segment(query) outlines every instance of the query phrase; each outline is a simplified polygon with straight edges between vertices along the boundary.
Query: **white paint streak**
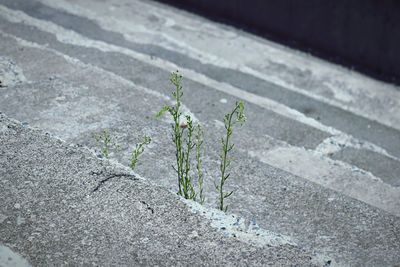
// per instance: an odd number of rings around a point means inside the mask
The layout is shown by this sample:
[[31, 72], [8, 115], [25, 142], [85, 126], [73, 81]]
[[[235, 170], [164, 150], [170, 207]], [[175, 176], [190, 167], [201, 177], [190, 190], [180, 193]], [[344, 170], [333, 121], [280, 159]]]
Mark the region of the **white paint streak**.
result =
[[11, 22], [22, 23], [28, 23], [38, 28], [43, 31], [48, 32], [55, 35], [58, 41], [69, 44], [98, 49], [104, 52], [118, 52], [159, 68], [168, 71], [179, 69], [187, 78], [214, 89], [244, 100], [272, 111], [283, 116], [299, 121], [307, 125], [332, 134], [340, 134], [341, 132], [331, 127], [323, 125], [314, 119], [306, 116], [302, 113], [270, 99], [253, 94], [223, 82], [219, 82], [192, 70], [183, 68], [171, 62], [158, 58], [152, 58], [148, 55], [144, 54], [128, 49], [109, 44], [99, 41], [92, 40], [75, 32], [66, 29], [50, 22], [36, 19], [29, 16], [22, 12], [11, 10], [5, 7], [0, 6], [1, 15]]
[[[145, 87], [138, 85], [131, 81], [114, 74], [114, 73], [104, 70], [95, 66], [86, 64], [77, 59], [70, 57], [55, 50], [19, 38], [0, 31], [0, 35], [6, 36], [14, 39], [21, 45], [38, 49], [50, 51], [64, 58], [67, 62], [85, 69], [90, 66], [93, 70], [98, 71], [100, 75], [105, 74], [109, 75], [113, 78], [119, 80], [117, 81], [136, 90], [140, 91], [167, 101], [167, 102], [172, 105], [176, 103], [170, 97]], [[49, 121], [54, 120], [53, 116], [64, 114], [57, 121], [62, 121], [63, 123], [59, 123], [56, 129], [59, 129], [54, 133], [64, 138], [68, 138], [63, 134], [68, 132], [70, 136], [70, 131], [66, 131], [66, 129], [75, 129], [70, 125], [65, 125], [65, 119], [64, 121], [65, 114], [71, 114], [71, 119], [66, 121], [74, 121], [74, 118], [79, 119], [84, 112], [80, 111], [74, 115], [73, 111], [80, 107], [84, 107], [84, 109], [89, 109], [86, 107], [91, 107], [97, 106], [87, 104], [83, 105], [78, 103], [73, 109], [69, 103], [68, 112], [63, 111], [63, 105], [58, 105], [55, 110], [51, 109], [42, 114], [44, 118], [48, 117]], [[77, 130], [72, 136], [76, 136], [82, 133], [98, 128], [103, 128], [112, 124], [114, 120], [110, 121], [105, 120], [101, 125], [84, 126], [86, 127], [81, 129], [76, 129]], [[190, 116], [195, 123], [199, 122], [198, 118], [190, 110], [186, 105], [182, 104], [181, 107], [182, 112], [181, 123], [185, 123], [186, 119], [185, 116]], [[168, 117], [163, 119], [164, 122], [171, 123], [172, 119]], [[100, 112], [96, 111], [92, 109], [86, 113]], [[118, 110], [117, 106], [111, 109], [115, 112]], [[102, 101], [101, 99], [97, 99], [94, 103], [98, 103]], [[104, 107], [107, 103], [103, 103]], [[52, 115], [49, 118], [48, 114]], [[118, 117], [115, 114], [114, 117]], [[75, 123], [74, 125], [79, 125]]]
[[227, 236], [234, 237], [244, 242], [259, 246], [271, 245], [269, 246], [290, 245], [297, 246], [295, 242], [290, 237], [272, 232], [261, 228], [258, 225], [255, 221], [249, 221], [243, 218], [233, 214], [227, 214], [219, 210], [207, 208], [194, 201], [189, 201], [182, 198], [181, 199], [190, 209], [193, 213], [198, 214], [210, 220], [212, 228], [213, 227]]
[[[158, 58], [152, 58], [148, 55], [137, 52], [132, 50], [109, 44], [100, 41], [92, 40], [75, 32], [66, 29], [50, 22], [36, 19], [29, 16], [22, 12], [11, 10], [5, 7], [0, 6], [1, 15], [10, 21], [18, 23], [28, 23], [46, 32], [54, 34], [59, 41], [69, 44], [98, 49], [105, 52], [118, 52], [159, 68], [168, 71], [179, 69], [187, 77], [199, 83], [235, 97], [239, 98], [274, 112], [278, 114], [300, 122], [325, 132], [338, 136], [348, 136], [348, 135], [332, 127], [323, 124], [314, 119], [307, 116], [300, 112], [268, 98], [259, 96], [240, 89], [224, 82], [219, 82], [192, 70], [183, 68], [171, 62]], [[376, 152], [384, 154], [393, 158], [386, 150], [370, 143], [364, 142]], [[141, 87], [135, 86], [142, 89], [146, 92], [160, 96], [163, 96], [157, 92], [146, 88]], [[187, 111], [188, 114], [193, 114]], [[193, 116], [195, 121], [197, 119]]]
[[[171, 8], [146, 2], [132, 0], [126, 1], [110, 1], [106, 4], [113, 6], [114, 11], [111, 17], [106, 7], [97, 2], [94, 6], [92, 1], [77, 1], [73, 4], [63, 0], [42, 0], [45, 4], [94, 20], [105, 29], [122, 33], [126, 39], [139, 43], [151, 44], [155, 43], [165, 48], [181, 53], [205, 63], [240, 71], [300, 93], [322, 102], [327, 103], [394, 128], [400, 129], [400, 93], [394, 86], [380, 82], [305, 54], [250, 35], [239, 34], [232, 28], [213, 23]], [[221, 49], [221, 42], [227, 44]], [[146, 12], [139, 12], [134, 10], [146, 10]], [[153, 16], [153, 20], [148, 19]]]
[[[210, 225], [225, 236], [238, 239], [239, 241], [261, 247], [266, 246], [276, 246], [287, 245], [298, 246], [292, 238], [288, 236], [270, 231], [262, 228], [257, 224], [255, 220], [249, 220], [234, 214], [228, 214], [219, 210], [207, 208], [196, 202], [180, 198], [189, 208], [191, 212], [192, 212], [206, 218], [210, 221]], [[323, 266], [329, 259], [332, 263], [331, 266], [339, 266], [334, 260], [325, 253], [317, 252], [319, 253], [314, 253], [312, 261], [319, 266]]]
[[286, 171], [346, 195], [362, 201], [371, 205], [387, 211], [395, 215], [400, 216], [400, 188], [392, 186], [383, 182], [380, 178], [376, 177], [372, 174], [343, 162], [330, 159], [326, 157], [321, 153], [296, 147], [287, 146], [285, 147], [280, 147], [267, 151], [248, 151], [249, 155], [257, 158], [263, 162], [275, 167]]
[[7, 246], [3, 245], [0, 244], [0, 266], [15, 267], [27, 267], [31, 266], [26, 259], [25, 259], [19, 254], [13, 251], [9, 248]]
[[[171, 101], [171, 98], [168, 96], [160, 93], [154, 90], [144, 87], [122, 77], [98, 67], [93, 65], [84, 63], [78, 59], [71, 57], [56, 50], [52, 49], [47, 46], [43, 46], [20, 38], [10, 34], [0, 31], [0, 35], [2, 35], [8, 38], [11, 38], [17, 41], [20, 45], [33, 48], [51, 52], [65, 59], [69, 63], [78, 67], [85, 69], [89, 67], [96, 71], [100, 74], [104, 74], [108, 75], [119, 82], [126, 86], [128, 86], [134, 89], [148, 94], [153, 96], [167, 101]], [[0, 10], [2, 8], [0, 5]]]
[[[383, 183], [378, 179], [370, 174], [365, 175], [366, 173], [340, 162], [327, 159], [318, 160], [323, 155], [318, 153], [314, 154], [305, 152], [299, 148], [280, 148], [266, 153], [254, 151], [248, 154], [260, 158], [260, 160], [279, 168], [283, 169], [351, 196], [393, 213], [397, 214], [400, 209], [399, 202], [395, 199], [400, 199], [398, 190], [390, 186]], [[21, 12], [13, 11], [0, 6], [1, 15], [11, 21], [22, 23], [28, 23], [37, 27], [44, 31], [52, 33], [61, 41], [70, 44], [94, 48], [107, 52], [118, 52], [168, 71], [177, 69], [180, 67], [168, 61], [156, 58], [151, 59], [148, 55], [141, 54], [134, 51], [105, 43], [88, 39], [74, 32], [67, 30], [52, 23], [39, 20], [30, 17]], [[339, 136], [346, 136], [342, 132], [327, 126], [323, 125], [315, 120], [307, 117], [303, 114], [299, 112], [267, 98], [258, 96], [239, 89], [228, 84], [219, 82], [188, 69], [182, 70], [186, 77], [217, 90], [245, 100], [249, 102], [273, 111], [279, 114], [298, 121], [326, 132]], [[286, 159], [294, 160], [301, 164], [285, 164]], [[155, 94], [152, 90], [141, 88], [150, 93]], [[321, 168], [322, 174], [316, 170], [317, 167]], [[323, 145], [320, 145], [320, 151], [324, 151]], [[354, 175], [354, 172], [362, 173], [362, 175]], [[380, 153], [387, 153], [380, 149]], [[315, 162], [320, 163], [316, 166]], [[335, 167], [339, 164], [340, 168]], [[349, 181], [349, 177], [354, 177], [350, 180]], [[132, 83], [125, 80], [125, 82]]]
[[344, 148], [349, 147], [357, 149], [362, 149], [369, 150], [374, 152], [379, 153], [388, 157], [395, 160], [399, 160], [398, 158], [391, 155], [385, 150], [378, 146], [369, 142], [359, 140], [349, 135], [343, 134], [335, 135], [327, 138], [317, 146], [315, 150], [320, 153], [327, 155], [338, 152]]

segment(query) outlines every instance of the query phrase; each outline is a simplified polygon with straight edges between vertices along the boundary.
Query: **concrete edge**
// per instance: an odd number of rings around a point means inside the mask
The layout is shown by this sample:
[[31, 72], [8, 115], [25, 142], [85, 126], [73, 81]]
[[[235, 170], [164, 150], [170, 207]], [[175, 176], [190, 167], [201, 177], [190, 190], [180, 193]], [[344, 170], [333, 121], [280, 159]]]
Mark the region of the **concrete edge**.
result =
[[[273, 232], [262, 228], [257, 224], [255, 220], [249, 220], [234, 214], [228, 214], [214, 208], [203, 206], [197, 202], [185, 199], [168, 189], [156, 184], [130, 169], [126, 166], [113, 159], [102, 159], [98, 157], [93, 149], [83, 145], [70, 143], [53, 134], [36, 127], [30, 126], [28, 123], [19, 121], [8, 116], [0, 110], [0, 119], [7, 120], [12, 124], [21, 126], [26, 129], [59, 141], [74, 149], [78, 150], [87, 156], [96, 158], [97, 160], [106, 161], [110, 167], [125, 171], [127, 175], [131, 175], [145, 183], [150, 184], [152, 188], [157, 188], [160, 190], [164, 190], [171, 194], [176, 195], [178, 200], [183, 202], [191, 214], [199, 215], [210, 222], [210, 226], [226, 238], [233, 237], [239, 241], [253, 246], [262, 247], [268, 246], [277, 247], [283, 245], [287, 245], [296, 247], [300, 247], [295, 240], [288, 236]], [[312, 251], [312, 263], [321, 266], [343, 266], [336, 262], [330, 256], [318, 251]], [[0, 244], [0, 252], [5, 252], [5, 255], [11, 255], [13, 260], [23, 262], [25, 261], [28, 265], [21, 266], [31, 266], [23, 257], [9, 249], [7, 246]], [[0, 265], [2, 260], [0, 256]]]

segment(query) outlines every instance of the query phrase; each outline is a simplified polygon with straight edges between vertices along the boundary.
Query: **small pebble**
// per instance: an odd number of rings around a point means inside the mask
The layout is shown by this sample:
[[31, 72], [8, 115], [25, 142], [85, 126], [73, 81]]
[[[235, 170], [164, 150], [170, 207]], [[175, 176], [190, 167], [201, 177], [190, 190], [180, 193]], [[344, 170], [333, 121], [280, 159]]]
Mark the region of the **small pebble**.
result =
[[189, 233], [189, 237], [191, 238], [195, 238], [199, 236], [197, 231], [193, 231], [193, 233], [192, 231], [190, 235]]

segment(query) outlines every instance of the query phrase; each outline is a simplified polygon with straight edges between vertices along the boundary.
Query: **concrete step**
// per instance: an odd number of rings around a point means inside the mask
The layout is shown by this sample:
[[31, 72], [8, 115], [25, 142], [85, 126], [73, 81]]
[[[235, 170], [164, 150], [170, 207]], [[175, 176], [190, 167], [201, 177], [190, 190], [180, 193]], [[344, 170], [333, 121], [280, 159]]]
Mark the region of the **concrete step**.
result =
[[[348, 112], [349, 106], [337, 106], [329, 104], [325, 97], [322, 101], [320, 95], [308, 96], [303, 94], [305, 90], [298, 92], [294, 92], [290, 86], [278, 86], [262, 80], [258, 77], [238, 72], [232, 75], [231, 70], [225, 70], [221, 67], [219, 71], [208, 71], [216, 67], [211, 64], [203, 64], [199, 62], [187, 65], [185, 62], [194, 61], [188, 56], [174, 52], [168, 60], [173, 61], [160, 67], [158, 62], [153, 62], [157, 66], [165, 69], [174, 67], [176, 62], [181, 67], [195, 69], [196, 73], [201, 75], [205, 74], [208, 79], [207, 84], [217, 83], [215, 89], [230, 93], [237, 97], [242, 94], [244, 99], [258, 103], [267, 101], [269, 106], [276, 105], [275, 109], [286, 109], [285, 111], [279, 110], [287, 115], [297, 116], [304, 121], [312, 125], [334, 134], [348, 134], [352, 135], [363, 142], [367, 141], [372, 143], [372, 147], [381, 152], [397, 159], [396, 154], [399, 150], [395, 147], [399, 139], [399, 132], [396, 128], [397, 123], [387, 123], [382, 124], [377, 122], [373, 116], [366, 112], [366, 117], [357, 115], [352, 111]], [[76, 15], [69, 15], [77, 21], [76, 29], [70, 25], [70, 27], [78, 32], [92, 36], [94, 31], [99, 35], [92, 37], [96, 40], [112, 42], [107, 48], [102, 44], [100, 49], [109, 49], [125, 54], [120, 56], [125, 58], [127, 53], [137, 59], [138, 53], [142, 53], [139, 60], [152, 64], [144, 55], [157, 56], [163, 58], [164, 52], [160, 51], [147, 51], [151, 45], [142, 45], [126, 41], [121, 34], [103, 30], [98, 26], [92, 22], [89, 23], [86, 18], [81, 18], [81, 23]], [[35, 17], [44, 17], [53, 12], [52, 20], [59, 24], [67, 23], [64, 18], [57, 20], [57, 14], [61, 12], [58, 16], [63, 18], [68, 17], [67, 13], [44, 7], [40, 4], [36, 4], [31, 8], [28, 3], [28, 7], [20, 7]], [[392, 97], [398, 91], [384, 87], [385, 97]], [[387, 105], [390, 109], [385, 112], [382, 105], [380, 111], [386, 114], [396, 114], [390, 111], [398, 105], [396, 103]], [[88, 42], [84, 43], [84, 38], [78, 42], [80, 46], [99, 47]], [[122, 64], [135, 63], [130, 60], [118, 58], [113, 60], [117, 60]], [[379, 95], [376, 101], [383, 103], [387, 102], [387, 99]], [[227, 82], [237, 87], [229, 86], [225, 88], [219, 88]], [[195, 77], [189, 77], [198, 81], [205, 78], [198, 75]], [[73, 43], [77, 36], [73, 35], [68, 42]], [[353, 163], [358, 161], [349, 159], [345, 157], [343, 160]], [[53, 28], [48, 25], [42, 25], [47, 30]], [[247, 76], [241, 80], [236, 78], [243, 75]], [[177, 61], [185, 57], [187, 60], [184, 62]], [[219, 77], [225, 77], [224, 83], [221, 82]], [[243, 95], [243, 88], [250, 92]], [[365, 98], [369, 101], [372, 96], [368, 95]], [[127, 51], [122, 48], [129, 48], [136, 51], [129, 50]], [[197, 69], [202, 65], [207, 66], [201, 69]], [[121, 69], [112, 71], [120, 73]], [[40, 10], [36, 13], [34, 12], [35, 8]], [[251, 94], [251, 90], [255, 90], [255, 94]], [[120, 49], [112, 44], [118, 44]], [[368, 106], [375, 104], [367, 102]], [[76, 52], [73, 53], [85, 53], [84, 51]], [[322, 119], [324, 124], [318, 123]], [[58, 26], [54, 29], [57, 33]], [[104, 66], [104, 61], [99, 64]], [[87, 61], [93, 63], [93, 59]], [[267, 96], [267, 99], [259, 96]], [[361, 106], [365, 107], [365, 101]], [[90, 27], [85, 31], [85, 27]], [[283, 103], [285, 108], [281, 108]], [[86, 25], [84, 28], [79, 26]], [[38, 23], [32, 21], [33, 24]], [[160, 49], [164, 51], [162, 46]], [[359, 153], [363, 153], [362, 149]], [[356, 112], [359, 115], [360, 111]], [[275, 100], [279, 103], [273, 102]]]
[[[160, 46], [154, 43], [144, 44], [127, 40], [122, 33], [103, 29], [97, 24], [88, 18], [79, 16], [38, 3], [18, 3], [18, 1], [4, 1], [7, 5], [23, 11], [32, 17], [48, 21], [94, 40], [101, 41], [111, 45], [129, 49], [141, 53], [163, 59], [184, 68], [190, 69], [195, 71], [219, 82], [227, 82], [236, 87], [279, 102], [327, 125], [348, 133], [356, 137], [376, 144], [387, 150], [391, 154], [398, 157], [400, 149], [397, 145], [400, 138], [400, 132], [393, 128], [380, 123], [378, 119], [372, 120], [363, 116], [357, 116], [353, 113], [343, 110], [347, 107], [336, 107], [328, 103], [289, 89], [285, 86], [281, 86], [270, 82], [250, 74], [235, 70], [231, 68], [218, 66], [214, 64], [206, 63], [182, 53]], [[389, 104], [390, 99], [386, 99], [385, 103]], [[392, 124], [394, 128], [398, 124]]]
[[163, 48], [177, 52], [201, 62], [243, 72], [319, 100], [350, 111], [359, 115], [382, 123], [393, 128], [400, 129], [400, 122], [398, 116], [400, 106], [399, 93], [399, 88], [390, 84], [380, 82], [317, 59], [296, 50], [292, 50], [267, 40], [256, 37], [226, 26], [214, 23], [170, 7], [152, 2], [136, 0], [111, 0], [100, 3], [90, 0], [83, 2], [40, 0], [47, 5], [40, 8], [45, 9], [49, 6], [55, 8], [57, 13], [72, 14], [80, 21], [84, 20], [82, 32], [88, 29], [103, 33], [108, 30], [104, 37], [112, 36], [111, 44], [122, 39], [120, 35], [115, 37], [115, 33], [122, 34], [125, 39], [137, 44], [156, 44]]
[[[50, 35], [38, 30], [35, 35], [28, 35], [23, 33], [32, 30], [21, 24], [12, 26], [5, 23], [4, 31], [19, 31], [20, 36], [32, 36], [31, 40], [51, 45], [56, 49], [75, 57], [87, 63], [93, 64], [147, 88], [151, 88], [165, 95], [165, 89], [168, 85], [167, 81], [169, 73], [165, 70], [169, 63], [162, 64], [163, 70], [159, 66], [155, 67], [141, 60], [137, 60], [132, 53], [125, 54], [120, 51], [104, 53], [95, 48], [86, 47], [91, 44], [76, 37], [85, 46], [68, 44], [57, 41]], [[289, 108], [278, 103], [270, 105], [270, 100], [254, 95], [248, 96], [247, 92], [241, 91], [233, 95], [239, 97], [245, 95], [248, 101], [260, 107], [252, 115], [251, 128], [257, 135], [256, 137], [267, 135], [293, 145], [310, 149], [319, 147], [331, 138], [332, 134], [338, 134], [335, 130], [331, 131], [329, 127], [325, 127], [301, 115], [295, 113]], [[191, 93], [187, 102], [189, 106], [198, 105], [192, 108], [196, 112], [204, 109], [204, 105], [215, 105], [206, 99], [201, 102], [197, 101], [202, 98], [215, 99], [226, 99], [230, 93], [230, 89], [236, 89], [228, 86], [224, 91], [209, 80], [200, 84], [198, 79], [193, 82], [189, 80], [185, 82]], [[347, 146], [372, 149], [381, 151], [372, 144], [364, 145], [365, 141], [357, 141], [355, 145], [351, 138], [346, 137], [344, 142], [333, 142], [333, 151], [335, 152]], [[386, 195], [390, 198], [399, 199], [396, 195], [397, 188], [384, 183], [378, 183], [382, 188], [372, 195]], [[392, 207], [386, 206], [393, 201], [369, 201], [370, 197], [364, 193], [364, 197], [361, 196], [361, 200], [385, 209], [394, 212], [399, 210], [396, 204]], [[291, 168], [290, 171], [313, 181], [318, 180], [313, 173], [301, 173], [302, 170]], [[360, 196], [351, 192], [358, 191], [365, 192], [365, 185], [358, 189], [348, 188], [350, 196], [360, 198]], [[281, 168], [285, 167], [287, 162], [278, 162], [267, 162]], [[85, 79], [86, 75], [73, 74], [75, 79]], [[227, 111], [216, 108], [215, 115]], [[367, 174], [366, 183], [375, 177]], [[332, 152], [330, 148], [323, 152], [330, 156]], [[397, 176], [396, 169], [392, 171], [392, 175]], [[190, 77], [195, 79], [200, 76], [196, 74]], [[218, 94], [215, 90], [221, 91], [226, 94]], [[394, 193], [380, 193], [388, 190]], [[123, 66], [136, 66], [129, 69]], [[367, 150], [359, 149], [361, 154]], [[346, 134], [339, 132], [339, 137]], [[324, 186], [328, 183], [320, 181]], [[208, 94], [203, 94], [206, 89]], [[214, 120], [220, 118], [215, 116]], [[350, 161], [352, 159], [344, 158]], [[328, 165], [332, 165], [331, 161]]]
[[[102, 129], [110, 129], [122, 146], [122, 150], [114, 156], [121, 162], [127, 165], [130, 151], [141, 135], [147, 134], [152, 136], [153, 142], [139, 164], [138, 171], [151, 180], [175, 192], [176, 186], [175, 175], [170, 167], [173, 162], [173, 148], [169, 140], [169, 122], [154, 119], [154, 115], [163, 104], [168, 103], [168, 99], [160, 92], [138, 86], [112, 73], [84, 64], [44, 47], [33, 45], [12, 37], [3, 35], [10, 56], [18, 63], [12, 66], [28, 81], [21, 81], [2, 90], [1, 106], [6, 111], [16, 117], [71, 141], [96, 147], [92, 134], [97, 133]], [[239, 130], [235, 141], [238, 149], [234, 158], [241, 159], [232, 170], [232, 179], [227, 187], [236, 190], [229, 204], [232, 211], [268, 229], [272, 229], [291, 237], [298, 244], [306, 248], [329, 252], [336, 261], [357, 263], [361, 262], [374, 264], [386, 261], [390, 262], [398, 260], [394, 256], [398, 241], [390, 239], [398, 229], [398, 218], [308, 181], [262, 163], [252, 156], [250, 151], [270, 151], [287, 146], [280, 141], [273, 138], [264, 136], [262, 127], [273, 116], [278, 116], [276, 123], [283, 127], [293, 127], [292, 123], [284, 124], [284, 119], [273, 113], [265, 115], [265, 111], [256, 106], [249, 104], [247, 110], [250, 127]], [[205, 148], [207, 153], [203, 161], [207, 172], [206, 182], [207, 202], [209, 206], [215, 206], [216, 194], [213, 188], [213, 182], [218, 176], [218, 164], [219, 142], [213, 142], [223, 134], [218, 115], [228, 110], [227, 105], [220, 103], [219, 99], [225, 99], [229, 103], [233, 103], [234, 99], [186, 80], [186, 86], [199, 90], [188, 90], [185, 102], [199, 120], [203, 123], [207, 134]], [[53, 60], [50, 66], [47, 61], [37, 61], [34, 65], [30, 58], [45, 58], [45, 55]], [[198, 101], [202, 94], [215, 101]], [[360, 249], [359, 243], [370, 243], [369, 247]], [[286, 131], [306, 132], [303, 127]], [[385, 248], [375, 253], [377, 243]], [[352, 178], [358, 177], [356, 173], [350, 173]], [[165, 81], [160, 87], [165, 87], [169, 85]], [[56, 64], [61, 71], [51, 67]], [[362, 229], [357, 230], [359, 225], [363, 225]], [[153, 162], [158, 162], [155, 169]], [[293, 162], [294, 167], [300, 162]], [[164, 176], [160, 180], [160, 172]]]
[[[307, 252], [280, 235], [258, 229], [243, 229], [239, 226], [233, 226], [229, 221], [241, 221], [238, 217], [229, 217], [216, 211], [207, 210], [186, 202], [174, 194], [139, 177], [122, 166], [98, 159], [87, 149], [70, 145], [41, 131], [31, 129], [0, 114], [0, 200], [2, 204], [0, 208], [0, 266], [61, 266], [65, 265], [82, 266], [146, 266], [150, 265], [167, 266], [209, 265], [214, 266], [241, 266], [245, 265], [264, 266], [268, 264], [314, 266], [330, 262], [329, 258]], [[214, 221], [204, 217], [212, 213], [217, 215]]]
[[[396, 167], [382, 169], [382, 164], [367, 164], [378, 159], [390, 166], [397, 166], [398, 158], [382, 148], [382, 144], [370, 138], [366, 142], [357, 131], [349, 131], [327, 121], [322, 123], [303, 110], [293, 106], [294, 102], [285, 102], [293, 96], [303, 104], [313, 102], [324, 112], [324, 99], [305, 94], [280, 84], [270, 84], [268, 95], [262, 88], [252, 91], [245, 86], [246, 82], [253, 84], [258, 77], [222, 68], [218, 63], [203, 62], [201, 69], [191, 60], [192, 54], [174, 52], [165, 57], [164, 49], [128, 41], [120, 33], [102, 29], [100, 23], [88, 20], [82, 14], [90, 15], [87, 9], [68, 9], [69, 5], [61, 1], [43, 4], [35, 2], [0, 1], [0, 50], [4, 53], [0, 60], [7, 86], [0, 89], [0, 110], [11, 116], [52, 133], [68, 141], [96, 148], [93, 134], [109, 128], [123, 148], [112, 157], [126, 166], [132, 148], [143, 134], [151, 135], [153, 140], [136, 169], [151, 181], [176, 192], [176, 177], [171, 167], [174, 152], [169, 137], [169, 120], [155, 120], [154, 115], [162, 105], [170, 103], [169, 72], [177, 68], [183, 69], [185, 94], [184, 99], [185, 109], [204, 125], [206, 136], [204, 165], [206, 170], [207, 205], [214, 208], [217, 196], [212, 186], [218, 175], [219, 140], [223, 133], [221, 118], [238, 99], [245, 99], [248, 121], [245, 127], [235, 132], [236, 160], [228, 188], [236, 190], [229, 203], [231, 211], [269, 230], [284, 234], [306, 249], [327, 252], [337, 263], [353, 265], [390, 265], [398, 262], [400, 193], [397, 183], [398, 171]], [[360, 122], [373, 119], [368, 112], [366, 118], [342, 105], [329, 102], [329, 108], [339, 111], [330, 115], [333, 121], [340, 121], [341, 116], [349, 116], [345, 126], [350, 127], [353, 120]], [[394, 118], [385, 117], [384, 123], [374, 124], [384, 140], [384, 149], [399, 132], [389, 123]], [[196, 34], [184, 29], [188, 36]], [[219, 68], [216, 74], [207, 71]], [[70, 14], [79, 10], [80, 16]], [[197, 21], [189, 16], [186, 20]], [[220, 26], [213, 26], [221, 32]]]

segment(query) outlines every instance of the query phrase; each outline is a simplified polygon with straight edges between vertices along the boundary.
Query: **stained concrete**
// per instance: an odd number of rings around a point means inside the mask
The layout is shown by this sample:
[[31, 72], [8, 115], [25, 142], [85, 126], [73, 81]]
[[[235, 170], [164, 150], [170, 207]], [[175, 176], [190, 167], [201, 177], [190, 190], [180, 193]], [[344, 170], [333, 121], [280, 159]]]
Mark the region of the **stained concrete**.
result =
[[400, 166], [399, 161], [371, 151], [362, 151], [352, 148], [346, 148], [334, 154], [331, 156], [335, 159], [345, 160], [350, 162], [355, 165], [359, 166], [363, 169], [369, 171], [375, 175], [382, 178], [385, 182], [392, 185], [396, 187], [400, 187]]
[[[375, 143], [388, 151], [395, 156], [400, 157], [400, 132], [394, 129], [365, 118], [356, 116], [351, 113], [330, 105], [270, 83], [250, 75], [237, 71], [217, 67], [211, 64], [205, 64], [179, 53], [164, 48], [154, 44], [141, 45], [130, 42], [125, 39], [122, 34], [105, 30], [100, 27], [92, 21], [88, 19], [54, 9], [38, 2], [31, 2], [11, 0], [3, 0], [4, 5], [23, 11], [29, 15], [42, 20], [47, 20], [95, 40], [99, 40], [111, 44], [137, 51], [148, 55], [157, 57], [174, 63], [185, 68], [190, 68], [211, 78], [218, 81], [222, 81], [229, 80], [231, 84], [238, 87], [261, 96], [265, 96], [281, 103], [323, 123], [353, 135], [358, 138]], [[127, 65], [125, 61], [119, 60], [122, 66]]]
[[[104, 16], [104, 21], [114, 18], [118, 23], [110, 24], [104, 29], [101, 20], [88, 20], [94, 11], [101, 12], [100, 6], [73, 8], [63, 1], [44, 2], [4, 2], [10, 9], [0, 4], [1, 67], [8, 86], [0, 88], [0, 110], [28, 125], [40, 128], [73, 144], [80, 144], [98, 151], [93, 135], [107, 128], [121, 146], [120, 151], [112, 151], [111, 158], [126, 166], [132, 149], [145, 133], [153, 139], [138, 163], [137, 170], [147, 180], [143, 183], [155, 183], [162, 196], [176, 193], [176, 175], [171, 167], [174, 162], [168, 118], [157, 120], [154, 116], [161, 106], [171, 103], [169, 73], [175, 69], [181, 69], [184, 76], [184, 109], [203, 125], [205, 132], [204, 157], [206, 201], [206, 214], [215, 207], [217, 198], [213, 183], [218, 177], [219, 140], [223, 133], [222, 115], [229, 111], [235, 101], [245, 99], [247, 120], [245, 127], [235, 129], [234, 137], [235, 147], [231, 176], [226, 188], [236, 190], [228, 202], [231, 215], [244, 220], [245, 229], [261, 228], [263, 233], [275, 233], [279, 240], [291, 240], [287, 244], [312, 256], [312, 261], [344, 265], [390, 266], [398, 262], [399, 240], [400, 190], [396, 185], [398, 169], [386, 168], [384, 173], [380, 164], [363, 164], [378, 158], [393, 167], [399, 160], [393, 150], [385, 150], [397, 135], [396, 125], [388, 122], [397, 120], [396, 116], [386, 116], [383, 122], [373, 122], [374, 131], [368, 133], [376, 136], [382, 143], [370, 138], [366, 140], [352, 128], [352, 122], [361, 123], [374, 117], [368, 113], [360, 117], [358, 113], [362, 106], [351, 109], [333, 102], [329, 106], [332, 120], [319, 121], [308, 112], [292, 107], [314, 101], [322, 111], [325, 104], [324, 95], [310, 95], [284, 84], [296, 78], [305, 79], [298, 73], [287, 67], [283, 82], [269, 83], [271, 87], [255, 90], [242, 85], [256, 82], [262, 76], [248, 69], [232, 72], [237, 60], [233, 57], [231, 65], [207, 59], [199, 67], [189, 45], [179, 53], [169, 53], [167, 58], [154, 45], [168, 50], [165, 43], [149, 39], [142, 43], [124, 40], [130, 36], [120, 34], [118, 17]], [[234, 31], [233, 46], [238, 38], [247, 45], [271, 46], [245, 34], [215, 24], [200, 29], [200, 33], [184, 28], [180, 29], [182, 35], [190, 39], [199, 34], [207, 40], [215, 31], [227, 38]], [[164, 7], [159, 11], [160, 4], [137, 1], [137, 5], [149, 5], [147, 12], [165, 12], [176, 19], [184, 19], [188, 25], [198, 23], [199, 18]], [[341, 88], [332, 88], [333, 92], [355, 96], [351, 84], [369, 83], [364, 78], [343, 73], [346, 77]], [[146, 36], [154, 20], [141, 21], [139, 13], [131, 18]], [[22, 241], [10, 248], [21, 252], [30, 250]], [[215, 214], [201, 219], [215, 228]], [[292, 52], [283, 49], [280, 53], [290, 62], [293, 57]], [[111, 190], [114, 186], [106, 182], [98, 191]], [[131, 262], [126, 249], [120, 264]], [[120, 239], [110, 230], [107, 234], [111, 242]], [[304, 95], [292, 102], [283, 95]], [[335, 128], [343, 116], [349, 118], [342, 122], [347, 128]], [[26, 170], [22, 167], [15, 166], [14, 176]], [[296, 259], [286, 256], [289, 260], [281, 264], [296, 264]], [[241, 73], [248, 73], [240, 79], [228, 73]], [[383, 100], [391, 94], [373, 93]], [[259, 64], [253, 54], [247, 54], [253, 61], [253, 66]], [[352, 149], [355, 153], [340, 157], [347, 149]], [[308, 58], [310, 66], [320, 64], [312, 58]], [[65, 171], [59, 175], [64, 180], [71, 175]], [[11, 164], [11, 158], [3, 158], [4, 165]], [[242, 243], [249, 239], [235, 233]], [[42, 142], [38, 141], [38, 150], [46, 149]], [[86, 21], [88, 29], [76, 27]], [[324, 84], [317, 79], [311, 82], [318, 86]], [[162, 214], [158, 221], [170, 220]], [[25, 217], [16, 217], [20, 223], [26, 221]], [[144, 256], [143, 264], [153, 264]], [[385, 85], [383, 92], [390, 92], [390, 86]], [[217, 43], [211, 43], [210, 50], [216, 49]], [[271, 243], [255, 242], [262, 247]], [[193, 209], [185, 206], [188, 216]], [[215, 235], [231, 235], [224, 231]], [[164, 211], [176, 204], [181, 207], [178, 200]], [[181, 257], [176, 262], [187, 263]], [[394, 102], [386, 111], [396, 107]], [[38, 254], [46, 254], [47, 247]], [[103, 213], [106, 221], [112, 219]], [[117, 191], [112, 197], [119, 199]], [[339, 71], [332, 66], [332, 73]], [[279, 261], [269, 263], [280, 265]], [[329, 70], [330, 66], [320, 65]]]
[[[188, 207], [175, 195], [153, 184], [138, 178], [124, 168], [98, 159], [89, 150], [72, 146], [40, 131], [29, 129], [17, 122], [11, 121], [1, 114], [0, 118], [1, 166], [1, 214], [4, 218], [0, 224], [0, 241], [19, 253], [31, 264], [35, 266], [63, 265], [130, 266], [160, 265], [164, 266], [177, 265], [181, 266], [196, 265], [249, 265], [260, 266], [272, 263], [282, 265], [314, 265], [312, 254], [296, 246], [283, 244], [267, 245], [262, 247], [242, 242], [234, 237], [225, 236], [210, 226], [210, 222], [198, 214], [191, 213]], [[102, 182], [108, 177], [115, 174], [115, 178]]]

